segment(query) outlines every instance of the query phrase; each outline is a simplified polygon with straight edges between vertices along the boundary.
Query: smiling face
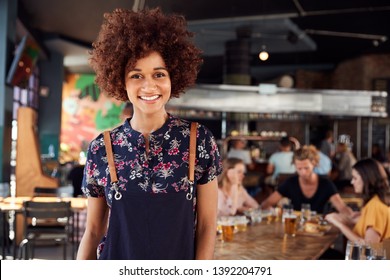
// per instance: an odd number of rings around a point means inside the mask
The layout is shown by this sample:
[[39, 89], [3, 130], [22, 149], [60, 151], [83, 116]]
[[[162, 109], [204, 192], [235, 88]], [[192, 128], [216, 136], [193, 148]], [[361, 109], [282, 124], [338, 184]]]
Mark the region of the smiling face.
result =
[[171, 93], [171, 80], [164, 61], [159, 53], [153, 52], [147, 56], [138, 60], [135, 66], [126, 73], [125, 80], [126, 90], [130, 101], [134, 107], [134, 114], [145, 114], [149, 115], [163, 112], [165, 114], [165, 105], [169, 100]]
[[362, 178], [358, 171], [356, 169], [352, 169], [352, 177], [351, 184], [353, 185], [355, 193], [363, 193], [364, 183]]

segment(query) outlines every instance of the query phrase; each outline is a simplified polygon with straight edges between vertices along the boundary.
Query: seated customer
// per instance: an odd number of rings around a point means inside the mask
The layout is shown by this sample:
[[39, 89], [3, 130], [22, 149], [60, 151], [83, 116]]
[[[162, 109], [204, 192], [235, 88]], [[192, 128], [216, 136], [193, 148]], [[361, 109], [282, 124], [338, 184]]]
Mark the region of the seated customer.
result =
[[274, 153], [270, 156], [266, 170], [267, 174], [272, 175], [266, 178], [266, 184], [270, 185], [275, 186], [279, 174], [291, 174], [295, 173], [295, 167], [292, 161], [293, 156], [293, 152], [291, 147], [291, 143], [288, 136], [281, 138], [279, 146], [279, 151]]
[[220, 175], [218, 179], [218, 183], [219, 187], [218, 192], [218, 215], [221, 216], [235, 215], [251, 208], [258, 208], [259, 206], [255, 199], [250, 196], [242, 185], [243, 178], [246, 170], [244, 162], [240, 159], [236, 158], [229, 158], [224, 160], [223, 165], [223, 171]]
[[330, 158], [325, 154], [321, 152], [321, 151], [317, 149], [317, 151], [319, 155], [319, 161], [315, 168], [314, 167], [314, 172], [318, 174], [319, 175], [327, 176], [330, 174], [332, 167], [332, 162]]
[[261, 204], [261, 208], [265, 209], [275, 205], [284, 197], [289, 198], [295, 210], [300, 211], [302, 203], [310, 204], [312, 211], [317, 211], [317, 213], [323, 213], [325, 206], [329, 200], [339, 213], [340, 212], [348, 216], [352, 214], [352, 210], [344, 203], [337, 191], [336, 187], [330, 180], [325, 177], [320, 176], [314, 172], [314, 167], [318, 164], [319, 156], [315, 147], [306, 145], [294, 152], [293, 161], [296, 168], [297, 174], [289, 178], [283, 183]]
[[237, 158], [241, 159], [249, 170], [253, 170], [255, 166], [255, 165], [252, 159], [251, 154], [247, 147], [247, 141], [244, 139], [237, 139], [230, 141], [232, 142], [231, 147], [227, 155], [227, 158]]
[[356, 193], [363, 194], [364, 205], [361, 211], [361, 215], [356, 217], [351, 225], [346, 223], [337, 213], [327, 214], [326, 219], [340, 229], [345, 236], [350, 240], [365, 243], [374, 243], [381, 242], [385, 239], [390, 238], [390, 209], [385, 200], [386, 193], [389, 191], [389, 184], [387, 175], [382, 165], [374, 159], [369, 158], [358, 161], [353, 167], [352, 172], [352, 184]]
[[335, 169], [337, 176], [334, 180], [336, 185], [339, 190], [343, 190], [344, 187], [349, 186], [352, 178], [352, 166], [356, 163], [356, 159], [351, 150], [348, 143], [341, 142], [337, 144], [335, 158], [334, 156], [334, 161]]

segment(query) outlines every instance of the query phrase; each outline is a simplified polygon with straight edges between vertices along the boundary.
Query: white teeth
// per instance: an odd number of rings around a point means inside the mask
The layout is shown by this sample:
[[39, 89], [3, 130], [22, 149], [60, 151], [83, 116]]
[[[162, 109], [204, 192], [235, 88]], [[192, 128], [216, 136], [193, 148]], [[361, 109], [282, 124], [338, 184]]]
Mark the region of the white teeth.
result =
[[155, 100], [160, 97], [158, 96], [160, 95], [156, 95], [152, 96], [140, 96], [141, 99], [149, 101]]

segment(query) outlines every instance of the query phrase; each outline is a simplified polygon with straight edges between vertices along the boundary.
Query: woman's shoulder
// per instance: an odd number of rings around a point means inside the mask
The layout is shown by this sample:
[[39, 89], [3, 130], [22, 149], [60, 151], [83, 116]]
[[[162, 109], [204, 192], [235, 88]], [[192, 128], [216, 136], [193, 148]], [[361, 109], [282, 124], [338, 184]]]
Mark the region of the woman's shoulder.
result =
[[390, 207], [380, 200], [380, 198], [376, 195], [374, 195], [364, 206], [362, 210], [362, 214], [370, 216], [370, 215], [374, 215], [374, 216], [378, 215], [385, 216], [390, 215]]
[[[184, 128], [185, 129], [190, 129], [191, 123], [193, 123], [193, 121], [191, 121], [172, 115], [170, 115], [171, 120], [170, 122], [171, 128], [181, 130]], [[213, 136], [210, 130], [204, 125], [198, 122], [197, 123], [197, 132], [198, 138], [210, 137], [214, 137]]]
[[379, 197], [378, 195], [374, 195], [366, 204], [365, 206], [368, 208], [371, 207], [387, 209], [390, 207], [384, 203]]
[[96, 154], [100, 152], [100, 150], [104, 149], [104, 142], [103, 133], [100, 133], [90, 142], [89, 147], [89, 152], [93, 154]]
[[108, 129], [99, 133], [94, 139], [90, 142], [89, 147], [90, 152], [95, 153], [93, 154], [98, 153], [101, 151], [105, 150], [104, 134], [105, 132], [109, 132], [110, 137], [111, 141], [113, 141], [119, 137], [121, 137], [127, 132], [125, 131], [130, 129], [126, 128], [125, 124], [122, 124], [110, 130]]

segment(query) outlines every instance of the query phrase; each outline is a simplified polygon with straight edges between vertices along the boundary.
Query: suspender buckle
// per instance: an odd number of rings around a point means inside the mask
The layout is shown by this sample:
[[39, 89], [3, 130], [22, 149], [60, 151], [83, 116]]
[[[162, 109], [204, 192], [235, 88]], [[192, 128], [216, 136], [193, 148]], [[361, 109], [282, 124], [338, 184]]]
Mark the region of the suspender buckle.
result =
[[190, 187], [189, 186], [190, 191], [186, 194], [186, 198], [187, 200], [191, 200], [193, 197], [193, 186], [194, 182], [193, 181], [189, 181]]
[[117, 182], [111, 182], [111, 184], [112, 188], [110, 189], [114, 189], [115, 193], [114, 197], [116, 200], [120, 200], [122, 198], [122, 194], [119, 191], [118, 185]]

